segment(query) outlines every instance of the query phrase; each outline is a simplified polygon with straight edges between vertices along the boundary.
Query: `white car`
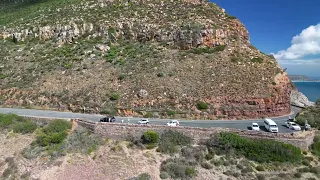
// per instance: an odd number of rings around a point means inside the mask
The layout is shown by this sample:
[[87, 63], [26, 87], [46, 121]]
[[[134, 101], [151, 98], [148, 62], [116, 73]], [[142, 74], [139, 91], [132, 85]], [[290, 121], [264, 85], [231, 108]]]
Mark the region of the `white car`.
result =
[[300, 131], [301, 129], [301, 127], [297, 124], [294, 122], [287, 122], [286, 125], [287, 127], [293, 130], [295, 130]]
[[138, 121], [138, 124], [149, 124], [150, 123], [148, 119], [140, 119], [142, 120]]
[[168, 122], [167, 125], [170, 126], [179, 126], [179, 122], [176, 120], [172, 120]]
[[252, 126], [251, 127], [253, 131], [260, 131], [260, 127], [259, 127], [258, 123], [252, 123]]

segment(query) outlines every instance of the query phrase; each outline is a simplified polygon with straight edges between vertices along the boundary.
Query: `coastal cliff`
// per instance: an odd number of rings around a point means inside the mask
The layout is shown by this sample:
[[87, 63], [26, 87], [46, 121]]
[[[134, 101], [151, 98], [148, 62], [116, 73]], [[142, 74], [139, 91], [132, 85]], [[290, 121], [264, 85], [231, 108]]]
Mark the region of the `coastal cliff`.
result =
[[[286, 73], [282, 71], [273, 56], [262, 53], [251, 44], [248, 32], [243, 24], [235, 17], [228, 14], [216, 4], [198, 0], [158, 1], [137, 0], [133, 1], [124, 1], [120, 0], [106, 1], [98, 0], [92, 1], [73, 0], [67, 3], [57, 3], [50, 1], [10, 11], [10, 6], [0, 14], [3, 18], [0, 22], [0, 45], [3, 50], [0, 54], [2, 61], [0, 65], [0, 102], [2, 106], [12, 106], [66, 110], [77, 112], [115, 114], [126, 116], [165, 117], [174, 117], [198, 119], [218, 119], [252, 118], [290, 114], [290, 103], [291, 83]], [[24, 17], [20, 16], [29, 13]]]

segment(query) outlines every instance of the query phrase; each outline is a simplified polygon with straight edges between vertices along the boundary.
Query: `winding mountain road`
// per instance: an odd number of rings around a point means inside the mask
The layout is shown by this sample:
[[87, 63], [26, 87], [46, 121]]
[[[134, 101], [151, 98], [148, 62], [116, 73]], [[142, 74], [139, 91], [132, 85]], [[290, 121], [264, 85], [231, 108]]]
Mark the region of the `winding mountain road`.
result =
[[[80, 118], [87, 119], [93, 121], [99, 121], [102, 115], [92, 114], [86, 114], [67, 112], [63, 112], [44, 110], [25, 109], [9, 108], [0, 108], [0, 113], [12, 113], [23, 116], [43, 117], [56, 118]], [[253, 119], [251, 120], [179, 120], [181, 126], [200, 127], [207, 128], [214, 127], [233, 128], [246, 130], [250, 127], [252, 122], [256, 122], [260, 125], [262, 130], [264, 130], [263, 119]], [[287, 119], [288, 121], [289, 116], [282, 116], [280, 117], [274, 117], [270, 119], [274, 120], [278, 124], [279, 128], [279, 132], [284, 133], [288, 133], [293, 131], [284, 126]], [[124, 120], [124, 123], [136, 123], [142, 118], [126, 117], [116, 117], [116, 121], [121, 122], [121, 120]], [[148, 118], [151, 124], [161, 125], [165, 125], [170, 119], [158, 119]], [[291, 108], [292, 112], [291, 117], [295, 117], [297, 113], [301, 111], [301, 109], [293, 106]]]

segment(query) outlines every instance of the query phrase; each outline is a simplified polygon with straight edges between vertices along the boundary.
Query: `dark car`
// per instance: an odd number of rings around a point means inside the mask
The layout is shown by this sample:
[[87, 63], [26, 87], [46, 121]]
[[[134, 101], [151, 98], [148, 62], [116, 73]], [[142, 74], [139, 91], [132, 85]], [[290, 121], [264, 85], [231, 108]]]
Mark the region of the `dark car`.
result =
[[104, 117], [100, 119], [100, 122], [115, 122], [116, 118], [115, 120], [115, 117]]

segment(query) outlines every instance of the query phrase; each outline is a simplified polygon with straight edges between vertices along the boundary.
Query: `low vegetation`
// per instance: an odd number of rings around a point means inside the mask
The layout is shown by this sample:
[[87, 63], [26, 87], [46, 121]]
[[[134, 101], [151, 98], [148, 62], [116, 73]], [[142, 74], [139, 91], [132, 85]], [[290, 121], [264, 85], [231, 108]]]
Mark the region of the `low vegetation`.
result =
[[[305, 125], [305, 121], [307, 120], [310, 125], [315, 128], [320, 129], [320, 104], [317, 104], [316, 106], [304, 108], [299, 114], [296, 118], [297, 123], [301, 125]], [[320, 99], [318, 100], [319, 102], [320, 100]]]
[[192, 140], [190, 137], [186, 136], [181, 133], [177, 131], [168, 130], [161, 134], [159, 144], [158, 142], [158, 147], [157, 151], [169, 154], [171, 154], [175, 153], [179, 151], [179, 147], [186, 146], [191, 144]]
[[239, 155], [243, 156], [247, 158], [261, 163], [266, 162], [289, 162], [296, 163], [301, 161], [303, 157], [300, 149], [292, 145], [281, 142], [270, 140], [262, 140], [250, 139], [242, 137], [236, 134], [223, 132], [216, 137], [214, 137], [207, 141], [207, 147], [215, 151], [220, 151], [219, 153], [227, 154], [227, 156], [232, 154]]
[[0, 114], [0, 129], [7, 130], [11, 131], [11, 130], [15, 133], [20, 133], [24, 134], [29, 133], [33, 133], [37, 128], [38, 127], [36, 123], [26, 119], [20, 116], [13, 114]]
[[197, 108], [199, 110], [203, 110], [208, 109], [208, 104], [202, 101], [200, 101], [199, 103], [198, 101]]

